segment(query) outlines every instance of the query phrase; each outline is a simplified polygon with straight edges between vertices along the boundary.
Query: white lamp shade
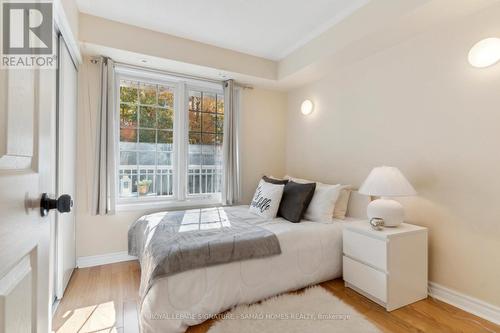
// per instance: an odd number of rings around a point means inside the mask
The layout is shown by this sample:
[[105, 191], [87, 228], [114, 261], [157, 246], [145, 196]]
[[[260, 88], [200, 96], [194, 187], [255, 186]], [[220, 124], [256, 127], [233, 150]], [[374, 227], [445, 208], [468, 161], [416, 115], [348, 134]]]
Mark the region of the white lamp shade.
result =
[[415, 190], [398, 168], [394, 167], [380, 166], [382, 167], [377, 167], [372, 170], [360, 188], [358, 193], [374, 196], [388, 197], [403, 196], [408, 196], [417, 195]]

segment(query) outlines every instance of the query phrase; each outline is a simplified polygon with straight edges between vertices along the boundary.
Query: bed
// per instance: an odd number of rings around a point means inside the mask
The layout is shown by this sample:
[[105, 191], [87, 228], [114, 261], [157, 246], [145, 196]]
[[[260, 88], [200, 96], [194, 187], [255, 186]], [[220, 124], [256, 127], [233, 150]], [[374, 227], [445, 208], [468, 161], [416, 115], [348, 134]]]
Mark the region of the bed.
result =
[[[358, 219], [354, 217], [358, 204], [355, 199], [349, 207], [348, 217], [344, 220], [292, 223], [280, 218], [264, 222], [259, 225], [277, 236], [281, 249], [280, 254], [258, 259], [238, 261], [189, 270], [157, 279], [142, 297], [140, 308], [140, 325], [142, 333], [158, 332], [173, 333], [184, 332], [188, 326], [196, 325], [238, 304], [248, 304], [285, 292], [295, 290], [342, 276], [342, 229], [345, 224]], [[248, 218], [248, 205], [222, 208], [233, 216], [240, 215]]]

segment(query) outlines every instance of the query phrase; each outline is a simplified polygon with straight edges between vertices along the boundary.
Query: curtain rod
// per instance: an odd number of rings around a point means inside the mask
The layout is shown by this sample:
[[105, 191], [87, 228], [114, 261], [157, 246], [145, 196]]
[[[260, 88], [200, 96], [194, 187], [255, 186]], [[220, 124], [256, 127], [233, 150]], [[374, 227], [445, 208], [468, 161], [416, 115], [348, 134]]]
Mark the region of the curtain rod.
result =
[[212, 83], [216, 83], [221, 84], [225, 81], [212, 79], [193, 75], [184, 74], [173, 72], [162, 70], [155, 69], [141, 66], [133, 65], [128, 64], [120, 62], [115, 62], [115, 64], [124, 67], [132, 69], [136, 69], [144, 71], [148, 71], [154, 73], [172, 76], [181, 78], [190, 79], [209, 82]]
[[[225, 82], [222, 80], [218, 80], [192, 75], [184, 74], [173, 72], [145, 67], [136, 65], [133, 65], [121, 62], [116, 62], [114, 63], [120, 66], [144, 71], [148, 71], [154, 73], [172, 76], [181, 78], [190, 79], [220, 84], [222, 85]], [[244, 89], [253, 89], [253, 87], [245, 84], [241, 84], [235, 81], [235, 85]], [[91, 62], [95, 64], [99, 61], [95, 58], [91, 58]]]

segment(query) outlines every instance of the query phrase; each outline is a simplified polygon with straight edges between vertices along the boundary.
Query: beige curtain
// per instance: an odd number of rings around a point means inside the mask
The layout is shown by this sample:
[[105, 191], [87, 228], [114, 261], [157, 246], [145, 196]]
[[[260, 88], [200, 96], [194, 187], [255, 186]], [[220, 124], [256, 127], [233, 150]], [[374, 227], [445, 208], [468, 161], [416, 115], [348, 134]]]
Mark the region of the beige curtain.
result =
[[94, 174], [94, 189], [92, 199], [92, 213], [96, 215], [106, 215], [115, 213], [116, 177], [116, 149], [117, 137], [116, 129], [115, 82], [114, 63], [110, 58], [102, 57], [100, 61], [100, 93], [97, 113], [96, 154]]
[[224, 82], [224, 116], [223, 161], [224, 169], [222, 187], [223, 185], [222, 198], [224, 205], [231, 205], [239, 203], [241, 188], [240, 190], [239, 149], [238, 135], [239, 115], [239, 98], [240, 92], [233, 80], [228, 80]]

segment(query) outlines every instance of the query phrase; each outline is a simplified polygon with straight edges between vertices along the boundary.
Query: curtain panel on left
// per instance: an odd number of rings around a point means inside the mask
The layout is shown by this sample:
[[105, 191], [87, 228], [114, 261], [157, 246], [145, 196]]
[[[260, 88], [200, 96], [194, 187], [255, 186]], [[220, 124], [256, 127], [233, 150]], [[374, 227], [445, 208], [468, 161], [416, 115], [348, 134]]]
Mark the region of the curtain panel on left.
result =
[[96, 120], [97, 122], [96, 127], [97, 129], [96, 138], [94, 184], [92, 201], [92, 214], [99, 215], [109, 215], [115, 213], [116, 185], [116, 145], [117, 141], [116, 120], [116, 94], [114, 62], [109, 58], [105, 57], [101, 57], [100, 62], [100, 93]]

